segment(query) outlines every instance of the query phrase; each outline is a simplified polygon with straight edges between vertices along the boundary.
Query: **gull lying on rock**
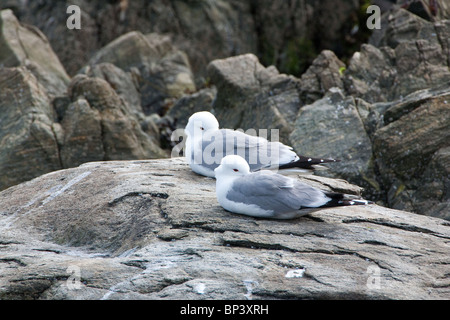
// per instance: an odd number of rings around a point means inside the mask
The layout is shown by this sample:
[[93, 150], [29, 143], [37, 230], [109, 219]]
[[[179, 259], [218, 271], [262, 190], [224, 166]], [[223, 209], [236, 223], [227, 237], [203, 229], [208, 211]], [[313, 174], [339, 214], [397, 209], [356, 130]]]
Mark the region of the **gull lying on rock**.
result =
[[188, 123], [185, 128], [185, 132], [187, 136], [186, 143], [186, 151], [185, 156], [192, 170], [199, 174], [210, 177], [215, 177], [214, 169], [218, 167], [222, 158], [228, 155], [239, 155], [245, 158], [252, 172], [264, 169], [278, 170], [282, 173], [311, 173], [317, 169], [327, 169], [321, 164], [340, 161], [333, 159], [314, 158], [298, 155], [291, 149], [293, 148], [276, 141], [268, 141], [266, 138], [249, 135], [242, 132], [229, 129], [219, 129], [219, 124], [214, 115], [206, 111], [201, 111], [193, 114], [189, 119]]
[[230, 212], [263, 218], [290, 219], [299, 217], [319, 208], [340, 206], [363, 205], [372, 203], [362, 199], [351, 199], [352, 196], [339, 193], [326, 192], [286, 176], [278, 174], [268, 170], [262, 170], [258, 172], [251, 172], [248, 163], [242, 157], [235, 155], [228, 155], [223, 158], [219, 167], [215, 168], [216, 184], [216, 193], [217, 199], [221, 206]]

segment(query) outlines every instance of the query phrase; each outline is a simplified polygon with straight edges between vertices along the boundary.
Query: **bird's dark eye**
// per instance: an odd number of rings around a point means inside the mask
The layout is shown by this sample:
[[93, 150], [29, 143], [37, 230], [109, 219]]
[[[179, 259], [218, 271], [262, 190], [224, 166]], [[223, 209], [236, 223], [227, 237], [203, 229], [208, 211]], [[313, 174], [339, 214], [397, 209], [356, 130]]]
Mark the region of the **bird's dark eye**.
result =
[[234, 172], [238, 172], [240, 170], [236, 169], [233, 169]]
[[204, 128], [202, 127], [199, 128], [202, 130], [204, 130]]

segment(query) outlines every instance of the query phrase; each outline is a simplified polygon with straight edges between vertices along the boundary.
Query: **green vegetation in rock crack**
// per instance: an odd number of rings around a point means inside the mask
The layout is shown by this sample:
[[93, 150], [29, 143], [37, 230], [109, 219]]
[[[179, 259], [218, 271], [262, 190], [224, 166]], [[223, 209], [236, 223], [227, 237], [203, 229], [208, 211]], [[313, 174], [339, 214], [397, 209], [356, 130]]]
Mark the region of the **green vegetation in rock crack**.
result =
[[310, 39], [304, 38], [295, 38], [288, 41], [285, 49], [286, 61], [282, 61], [280, 67], [280, 71], [286, 73], [291, 74], [295, 76], [301, 76], [311, 64], [314, 59], [317, 55], [317, 53], [313, 43]]

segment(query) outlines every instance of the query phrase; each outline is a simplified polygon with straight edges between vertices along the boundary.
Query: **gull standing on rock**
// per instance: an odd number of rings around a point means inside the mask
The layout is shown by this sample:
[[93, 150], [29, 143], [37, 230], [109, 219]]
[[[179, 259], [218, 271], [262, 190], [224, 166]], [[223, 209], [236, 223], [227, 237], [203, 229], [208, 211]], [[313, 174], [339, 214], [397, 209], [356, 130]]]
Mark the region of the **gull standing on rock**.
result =
[[271, 142], [264, 138], [246, 134], [242, 132], [229, 129], [219, 129], [219, 124], [214, 115], [206, 111], [202, 111], [193, 114], [190, 118], [185, 128], [185, 132], [187, 136], [186, 143], [185, 156], [192, 170], [199, 174], [210, 177], [215, 177], [214, 169], [218, 167], [222, 158], [228, 155], [239, 155], [245, 158], [252, 172], [264, 169], [280, 170], [280, 173], [311, 173], [318, 169], [327, 169], [320, 164], [340, 161], [333, 159], [327, 159], [307, 157], [298, 155], [293, 151], [292, 147], [287, 146], [277, 141]]
[[241, 156], [230, 155], [223, 158], [219, 167], [215, 168], [216, 184], [216, 194], [219, 204], [225, 209], [231, 212], [255, 217], [279, 219], [288, 219], [297, 218], [320, 208], [329, 207], [357, 205], [365, 205], [373, 202], [361, 199], [351, 199], [352, 196], [339, 193], [325, 192], [294, 179], [266, 170], [252, 173], [248, 164]]

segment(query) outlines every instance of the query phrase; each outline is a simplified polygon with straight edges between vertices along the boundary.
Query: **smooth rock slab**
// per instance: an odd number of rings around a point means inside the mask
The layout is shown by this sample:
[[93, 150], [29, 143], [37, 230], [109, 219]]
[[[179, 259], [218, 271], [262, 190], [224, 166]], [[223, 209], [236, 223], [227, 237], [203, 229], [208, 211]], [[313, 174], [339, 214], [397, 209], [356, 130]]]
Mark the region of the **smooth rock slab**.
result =
[[[450, 226], [445, 220], [384, 208], [376, 205], [324, 209], [294, 220], [278, 221], [259, 219], [229, 213], [221, 208], [215, 199], [215, 180], [197, 175], [191, 171], [182, 158], [160, 160], [99, 162], [88, 163], [76, 168], [53, 172], [5, 190], [0, 195], [0, 299], [305, 299], [367, 299], [447, 299], [450, 293], [448, 277]], [[305, 180], [318, 186], [323, 178], [323, 188], [359, 193], [359, 189], [342, 181], [314, 176]]]

